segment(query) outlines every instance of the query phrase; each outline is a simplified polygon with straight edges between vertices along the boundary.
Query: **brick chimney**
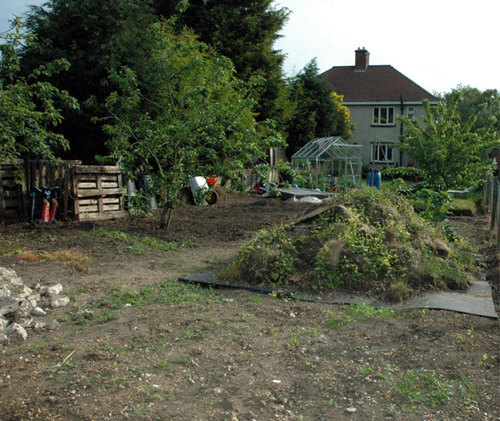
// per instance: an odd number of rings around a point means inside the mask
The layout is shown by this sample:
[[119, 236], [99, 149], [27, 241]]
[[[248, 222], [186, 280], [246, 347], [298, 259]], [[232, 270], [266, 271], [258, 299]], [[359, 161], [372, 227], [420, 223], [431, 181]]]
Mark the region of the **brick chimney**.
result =
[[355, 71], [359, 72], [363, 72], [367, 70], [367, 68], [369, 65], [369, 57], [370, 53], [364, 48], [366, 47], [361, 48], [357, 47], [359, 48], [355, 51]]

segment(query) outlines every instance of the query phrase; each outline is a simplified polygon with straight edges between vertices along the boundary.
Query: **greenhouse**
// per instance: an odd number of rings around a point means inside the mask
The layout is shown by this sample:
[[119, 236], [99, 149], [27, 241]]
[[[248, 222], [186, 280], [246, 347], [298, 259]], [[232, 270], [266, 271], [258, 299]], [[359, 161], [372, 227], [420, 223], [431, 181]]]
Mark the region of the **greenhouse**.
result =
[[296, 183], [301, 184], [301, 187], [315, 188], [325, 191], [333, 191], [338, 187], [360, 187], [362, 182], [362, 168], [361, 145], [354, 145], [346, 143], [341, 137], [325, 137], [313, 139], [292, 156], [292, 166], [298, 175]]

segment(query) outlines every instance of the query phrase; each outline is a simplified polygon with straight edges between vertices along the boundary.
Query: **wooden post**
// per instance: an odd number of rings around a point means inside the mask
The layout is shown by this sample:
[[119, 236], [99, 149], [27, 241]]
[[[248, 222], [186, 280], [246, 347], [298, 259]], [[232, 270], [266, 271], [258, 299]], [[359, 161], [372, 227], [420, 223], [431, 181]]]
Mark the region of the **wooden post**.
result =
[[493, 195], [492, 204], [491, 219], [490, 230], [494, 229], [496, 223], [498, 223], [498, 216], [499, 194], [499, 190], [500, 186], [498, 180], [498, 178], [495, 178], [495, 182], [493, 186]]

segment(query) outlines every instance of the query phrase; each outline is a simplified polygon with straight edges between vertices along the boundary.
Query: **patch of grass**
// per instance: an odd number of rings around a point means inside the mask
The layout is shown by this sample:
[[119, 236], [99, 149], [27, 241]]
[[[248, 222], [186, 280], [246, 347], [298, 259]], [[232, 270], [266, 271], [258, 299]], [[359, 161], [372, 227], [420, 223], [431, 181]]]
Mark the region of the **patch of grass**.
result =
[[172, 367], [171, 363], [167, 360], [165, 360], [155, 365], [156, 368], [162, 371], [168, 372], [170, 371]]
[[387, 309], [378, 309], [368, 305], [366, 303], [358, 304], [354, 303], [343, 307], [344, 313], [337, 315], [331, 310], [328, 310], [330, 317], [325, 326], [329, 329], [334, 330], [361, 319], [378, 318], [394, 318], [394, 311]]
[[445, 405], [451, 398], [454, 394], [454, 390], [449, 381], [440, 379], [434, 371], [414, 370], [410, 370], [403, 374], [400, 380], [393, 385], [393, 390], [403, 398], [411, 403], [423, 403], [434, 408]]
[[97, 228], [91, 232], [94, 236], [110, 238], [126, 243], [128, 246], [127, 250], [136, 254], [145, 254], [144, 248], [147, 247], [163, 251], [173, 251], [192, 246], [192, 238], [183, 243], [179, 244], [173, 242], [169, 242], [152, 237], [144, 236], [143, 237], [130, 234], [117, 230], [112, 230], [104, 228]]

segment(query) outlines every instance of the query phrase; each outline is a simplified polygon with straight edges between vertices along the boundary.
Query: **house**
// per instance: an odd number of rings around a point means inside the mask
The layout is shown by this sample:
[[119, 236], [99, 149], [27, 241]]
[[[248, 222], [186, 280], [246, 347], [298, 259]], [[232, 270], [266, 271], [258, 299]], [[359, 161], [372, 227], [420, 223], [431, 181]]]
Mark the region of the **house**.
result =
[[344, 97], [343, 104], [349, 108], [352, 120], [356, 126], [349, 143], [362, 145], [362, 151], [363, 165], [377, 169], [381, 169], [394, 166], [407, 166], [410, 162], [409, 157], [392, 146], [398, 143], [403, 132], [402, 124], [395, 118], [398, 114], [421, 120], [425, 113], [422, 103], [423, 99], [428, 99], [431, 104], [437, 104], [439, 99], [408, 78], [390, 65], [369, 65], [369, 59], [370, 53], [363, 47], [355, 50], [355, 66], [335, 66], [322, 74], [333, 90]]

